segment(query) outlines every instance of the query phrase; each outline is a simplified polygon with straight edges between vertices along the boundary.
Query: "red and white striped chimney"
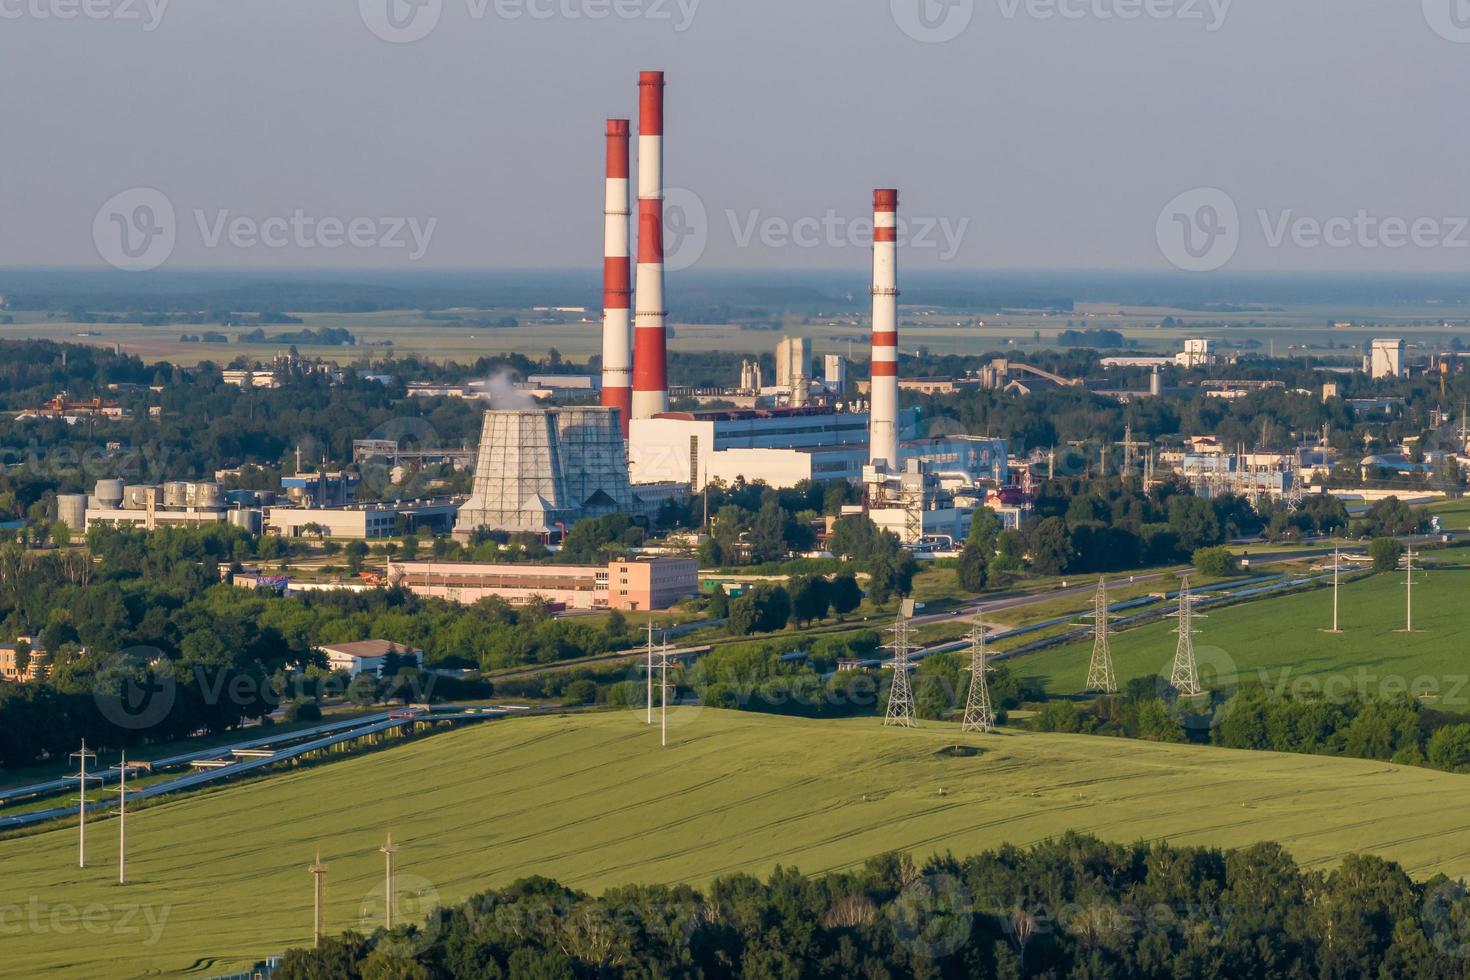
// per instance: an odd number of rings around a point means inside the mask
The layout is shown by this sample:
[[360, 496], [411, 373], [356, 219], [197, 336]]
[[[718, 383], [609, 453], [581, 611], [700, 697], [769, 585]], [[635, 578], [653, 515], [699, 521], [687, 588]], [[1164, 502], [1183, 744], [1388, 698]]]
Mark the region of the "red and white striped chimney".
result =
[[632, 413], [632, 326], [630, 304], [631, 293], [629, 240], [630, 204], [630, 182], [629, 161], [630, 125], [627, 119], [608, 119], [606, 135], [606, 164], [602, 379], [602, 405], [619, 409], [621, 430], [626, 438]]
[[660, 71], [641, 72], [638, 156], [638, 250], [637, 259], [632, 410], [635, 420], [668, 411], [664, 294], [663, 213], [664, 196], [663, 173], [664, 73]]
[[873, 294], [870, 401], [870, 463], [885, 463], [891, 471], [899, 467], [898, 415], [897, 222], [898, 190], [879, 189], [874, 192]]

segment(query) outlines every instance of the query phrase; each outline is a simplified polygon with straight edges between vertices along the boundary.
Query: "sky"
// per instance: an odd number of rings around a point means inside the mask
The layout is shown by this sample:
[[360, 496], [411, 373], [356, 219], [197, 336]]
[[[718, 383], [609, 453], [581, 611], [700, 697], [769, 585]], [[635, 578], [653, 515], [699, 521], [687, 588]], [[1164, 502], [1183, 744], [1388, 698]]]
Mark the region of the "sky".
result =
[[638, 70], [666, 70], [671, 265], [707, 268], [862, 269], [873, 187], [899, 187], [906, 228], [901, 261], [910, 268], [1244, 271], [1457, 271], [1470, 267], [1469, 127], [1463, 125], [1463, 95], [1470, 80], [1470, 2], [1459, 0], [0, 0], [0, 266], [191, 267], [513, 268], [597, 266], [601, 257], [603, 119], [636, 115]]

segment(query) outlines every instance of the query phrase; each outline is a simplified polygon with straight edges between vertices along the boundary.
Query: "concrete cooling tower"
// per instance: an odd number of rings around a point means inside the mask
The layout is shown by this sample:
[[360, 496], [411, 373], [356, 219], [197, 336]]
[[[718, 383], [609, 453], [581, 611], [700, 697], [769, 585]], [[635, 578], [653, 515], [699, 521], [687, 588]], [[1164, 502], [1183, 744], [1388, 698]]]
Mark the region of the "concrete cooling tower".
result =
[[556, 532], [558, 523], [569, 529], [578, 519], [617, 512], [643, 517], [647, 506], [633, 494], [616, 410], [599, 406], [544, 410], [492, 410], [485, 412], [472, 495], [459, 511], [454, 534], [462, 538], [479, 529], [520, 533], [547, 534]]

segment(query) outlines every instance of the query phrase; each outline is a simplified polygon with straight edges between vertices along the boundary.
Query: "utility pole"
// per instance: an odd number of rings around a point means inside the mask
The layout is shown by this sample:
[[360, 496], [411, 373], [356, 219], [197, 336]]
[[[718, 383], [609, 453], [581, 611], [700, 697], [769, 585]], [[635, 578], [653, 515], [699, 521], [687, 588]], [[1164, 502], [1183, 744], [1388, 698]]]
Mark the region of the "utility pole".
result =
[[660, 706], [661, 747], [667, 747], [667, 722], [668, 688], [669, 648], [666, 640], [661, 644], [660, 655], [660, 687], [661, 691]]
[[985, 627], [978, 623], [968, 636], [971, 642], [972, 657], [970, 668], [971, 680], [961, 732], [990, 732], [995, 726], [995, 717], [988, 688], [987, 674], [990, 669], [986, 664]]
[[1094, 600], [1092, 630], [1094, 642], [1087, 680], [1087, 690], [1105, 693], [1115, 693], [1117, 688], [1109, 641], [1109, 607], [1105, 577], [1100, 577]]
[[894, 674], [883, 726], [916, 727], [915, 707], [909, 675], [909, 655], [912, 650], [911, 629], [909, 622], [915, 607], [914, 599], [902, 599], [897, 619], [892, 630], [894, 639], [890, 647], [894, 654], [893, 665]]
[[126, 884], [126, 799], [129, 791], [126, 784], [127, 776], [130, 769], [135, 767], [127, 765], [125, 753], [122, 753], [119, 764], [113, 767], [119, 774], [119, 786], [117, 791], [119, 795], [119, 884]]
[[1339, 591], [1340, 569], [1340, 546], [1335, 545], [1334, 550], [1333, 583], [1333, 625], [1329, 632], [1336, 633], [1342, 632], [1339, 628]]
[[86, 868], [85, 859], [86, 854], [85, 843], [86, 788], [88, 779], [101, 782], [101, 777], [87, 775], [87, 762], [89, 758], [96, 760], [96, 754], [88, 750], [83, 739], [79, 752], [70, 754], [70, 758], [78, 758], [80, 763], [79, 773], [71, 778], [79, 780], [79, 868]]
[[328, 868], [321, 860], [319, 847], [314, 862], [308, 869], [314, 879], [314, 908], [313, 949], [320, 949], [323, 932], [322, 901], [324, 878]]
[[651, 615], [647, 625], [647, 664], [646, 668], [647, 674], [646, 682], [647, 686], [646, 697], [646, 724], [651, 725], [653, 721], [653, 684], [654, 662], [654, 644], [653, 640], [654, 626]]
[[392, 842], [391, 831], [387, 836], [387, 843], [379, 850], [386, 855], [386, 877], [385, 886], [386, 890], [385, 905], [385, 928], [390, 931], [393, 929], [393, 917], [395, 900], [393, 875], [394, 855], [398, 849]]
[[1403, 566], [1406, 572], [1406, 624], [1405, 633], [1413, 633], [1412, 616], [1412, 594], [1414, 563], [1415, 557], [1412, 542], [1408, 547], [1404, 560]]

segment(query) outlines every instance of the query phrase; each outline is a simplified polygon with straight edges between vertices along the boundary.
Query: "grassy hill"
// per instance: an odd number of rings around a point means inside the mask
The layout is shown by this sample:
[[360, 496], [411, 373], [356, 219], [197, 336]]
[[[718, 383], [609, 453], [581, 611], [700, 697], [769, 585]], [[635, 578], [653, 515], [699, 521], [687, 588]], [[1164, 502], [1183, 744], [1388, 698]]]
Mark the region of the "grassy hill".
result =
[[[1328, 588], [1203, 612], [1209, 617], [1197, 622], [1195, 642], [1202, 677], [1217, 677], [1221, 683], [1258, 682], [1274, 688], [1284, 679], [1289, 688], [1295, 681], [1350, 683], [1348, 690], [1358, 691], [1365, 682], [1371, 695], [1406, 690], [1433, 690], [1446, 700], [1446, 708], [1470, 710], [1470, 661], [1463, 640], [1470, 618], [1464, 597], [1470, 594], [1470, 568], [1443, 567], [1416, 574], [1414, 593], [1414, 634], [1405, 634], [1405, 591], [1402, 574], [1378, 574], [1340, 587], [1340, 635], [1322, 632], [1332, 624], [1332, 591]], [[1168, 677], [1177, 642], [1172, 619], [1113, 636], [1111, 644], [1118, 681], [1155, 673]], [[1021, 676], [1040, 677], [1053, 694], [1080, 693], [1085, 683], [1092, 644], [1090, 640], [1025, 656], [1010, 663]]]
[[[28, 976], [136, 976], [149, 972], [210, 974], [310, 940], [312, 891], [308, 866], [318, 845], [327, 864], [327, 929], [370, 929], [381, 920], [384, 834], [393, 830], [400, 893], [419, 909], [537, 872], [592, 891], [625, 881], [698, 883], [728, 872], [764, 873], [780, 862], [813, 874], [849, 866], [884, 850], [976, 852], [1006, 842], [1025, 844], [1075, 828], [1120, 841], [1155, 839], [1232, 846], [1276, 838], [1304, 862], [1326, 865], [1350, 851], [1376, 852], [1401, 862], [1415, 875], [1470, 873], [1470, 850], [1459, 815], [1470, 805], [1470, 777], [1354, 760], [1267, 754], [1084, 737], [1011, 733], [965, 739], [984, 751], [972, 757], [943, 753], [960, 737], [953, 725], [885, 731], [873, 719], [823, 723], [687, 708], [673, 714], [669, 749], [632, 713], [523, 718], [468, 728], [327, 766], [156, 805], [129, 816], [129, 885], [116, 885], [116, 820], [96, 820], [89, 835], [92, 867], [77, 870], [75, 827], [0, 842], [8, 910], [4, 973]], [[92, 909], [91, 927], [64, 917]]]

